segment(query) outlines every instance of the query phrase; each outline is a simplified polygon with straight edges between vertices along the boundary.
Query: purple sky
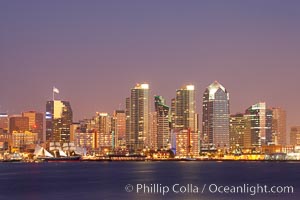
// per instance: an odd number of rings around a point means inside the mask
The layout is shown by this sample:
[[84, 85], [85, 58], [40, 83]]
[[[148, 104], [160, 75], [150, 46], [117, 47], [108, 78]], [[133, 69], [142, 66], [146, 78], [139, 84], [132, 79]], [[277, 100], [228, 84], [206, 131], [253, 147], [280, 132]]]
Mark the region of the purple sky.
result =
[[269, 106], [279, 106], [287, 109], [289, 125], [300, 125], [300, 93], [299, 87], [300, 65], [300, 2], [294, 1], [182, 1], [35, 1], [8, 1], [0, 1], [0, 110], [12, 114], [27, 110], [45, 111], [45, 104], [52, 96], [52, 85], [60, 89], [59, 98], [70, 101], [74, 111], [75, 120], [90, 117], [96, 112], [111, 112], [119, 106], [124, 107], [125, 98], [129, 96], [130, 90], [137, 82], [149, 81], [153, 94], [165, 95], [169, 104], [177, 88], [186, 83], [196, 84], [198, 111], [201, 115], [202, 94], [207, 86], [215, 80], [220, 81], [230, 93], [232, 113], [241, 112], [258, 101], [266, 101]]

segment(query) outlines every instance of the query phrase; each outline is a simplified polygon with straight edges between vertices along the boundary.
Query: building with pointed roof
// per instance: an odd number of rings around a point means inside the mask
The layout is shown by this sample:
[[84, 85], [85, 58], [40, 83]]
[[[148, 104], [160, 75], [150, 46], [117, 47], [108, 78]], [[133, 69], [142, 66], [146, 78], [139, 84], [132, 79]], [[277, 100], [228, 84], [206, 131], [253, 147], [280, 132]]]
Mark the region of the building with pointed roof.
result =
[[229, 94], [225, 88], [218, 82], [216, 81], [209, 85], [206, 89], [203, 95], [203, 112], [202, 121], [203, 141], [205, 145], [218, 148], [225, 147], [229, 147], [229, 118], [230, 114], [229, 105]]

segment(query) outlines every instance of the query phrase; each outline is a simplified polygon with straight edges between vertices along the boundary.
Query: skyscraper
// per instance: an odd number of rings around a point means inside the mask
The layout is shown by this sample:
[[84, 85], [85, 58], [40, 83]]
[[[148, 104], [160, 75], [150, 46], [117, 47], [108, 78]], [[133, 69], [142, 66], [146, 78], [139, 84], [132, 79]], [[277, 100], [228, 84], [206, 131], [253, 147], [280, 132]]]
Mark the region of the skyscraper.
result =
[[39, 142], [45, 141], [44, 132], [44, 126], [43, 128], [44, 122], [43, 124], [44, 119], [44, 115], [43, 113], [39, 113], [34, 111], [29, 111], [27, 112], [23, 112], [22, 115], [29, 118], [29, 130], [33, 133], [37, 133], [37, 140], [41, 141]]
[[272, 110], [266, 108], [266, 103], [264, 102], [260, 102], [258, 103], [253, 105], [249, 107], [246, 111], [246, 115], [250, 118], [251, 122], [251, 146], [254, 147], [261, 147], [262, 145], [266, 145], [272, 141]]
[[165, 103], [165, 99], [161, 96], [155, 96], [154, 99], [155, 109], [156, 115], [157, 121], [156, 119], [157, 125], [157, 148], [170, 148], [170, 123], [169, 117], [170, 109]]
[[189, 130], [181, 130], [180, 132], [176, 133], [176, 156], [183, 157], [195, 157], [199, 156], [200, 149], [199, 134], [198, 132], [192, 132]]
[[9, 118], [7, 113], [0, 113], [0, 150], [7, 150], [9, 147], [9, 142], [11, 138], [11, 134], [9, 134]]
[[102, 152], [107, 151], [113, 149], [115, 145], [114, 142], [114, 136], [111, 131], [111, 116], [107, 113], [97, 113], [95, 117], [96, 128], [98, 136], [97, 138], [98, 140], [98, 146]]
[[176, 98], [172, 98], [171, 101], [171, 130], [173, 130], [174, 132], [175, 127], [175, 123], [176, 109]]
[[150, 112], [149, 115], [149, 138], [147, 139], [148, 143], [148, 147], [151, 149], [156, 149], [158, 148], [157, 144], [158, 130], [157, 113], [158, 112]]
[[193, 133], [198, 131], [197, 122], [196, 106], [195, 93], [195, 89], [194, 85], [186, 85], [176, 91], [175, 106], [175, 113], [174, 126], [175, 132], [180, 132], [178, 131], [190, 129]]
[[146, 140], [149, 139], [149, 112], [150, 108], [149, 103], [149, 84], [138, 84], [131, 90], [131, 94], [130, 99], [126, 99], [126, 103], [127, 111], [129, 115], [128, 123], [131, 125], [128, 124], [130, 130], [127, 133], [127, 140], [126, 142], [129, 149], [135, 151], [141, 151], [145, 147], [149, 145], [149, 141]]
[[115, 138], [116, 147], [122, 147], [126, 145], [126, 139], [125, 135], [126, 127], [126, 114], [124, 110], [117, 110], [113, 112], [115, 113], [114, 114], [112, 120], [112, 131], [114, 132]]
[[203, 95], [203, 115], [202, 119], [203, 139], [205, 144], [212, 145], [216, 147], [229, 147], [229, 116], [230, 112], [229, 107], [229, 94], [227, 91], [219, 82], [216, 81], [209, 85], [206, 89]]
[[300, 145], [300, 126], [292, 126], [290, 132], [290, 145]]
[[51, 100], [53, 101], [47, 101], [46, 108], [46, 139], [47, 141], [56, 142], [69, 142], [70, 140], [70, 127], [72, 124], [73, 119], [73, 115], [70, 103], [67, 101]]
[[1, 128], [4, 132], [8, 132], [9, 126], [8, 128], [8, 124], [9, 118], [7, 113], [0, 113], [0, 130]]
[[37, 133], [34, 133], [27, 131], [22, 132], [14, 131], [11, 133], [12, 137], [12, 144], [11, 144], [13, 148], [17, 148], [21, 151], [25, 150], [27, 146], [32, 145], [34, 145], [37, 140]]
[[230, 118], [230, 147], [232, 147], [232, 149], [241, 148], [249, 148], [251, 147], [250, 136], [250, 121], [248, 117], [246, 115], [239, 113], [240, 114], [231, 115]]
[[286, 124], [286, 111], [281, 108], [271, 108], [272, 112], [273, 119], [272, 120], [272, 141], [274, 144], [285, 145], [287, 144]]
[[[175, 103], [172, 99], [172, 119], [173, 117], [172, 127], [175, 135], [171, 137], [176, 139], [176, 156], [184, 156], [199, 155], [199, 142], [200, 140], [198, 132], [198, 121], [197, 123], [198, 117], [196, 111], [195, 89], [194, 85], [185, 85], [176, 91]], [[174, 112], [174, 107], [175, 109], [175, 115]], [[174, 144], [171, 145], [174, 146]]]
[[130, 99], [131, 101], [130, 97], [127, 97], [126, 100], [125, 104], [126, 108], [125, 107], [126, 123], [125, 136], [126, 142], [126, 146], [128, 149], [132, 149], [134, 147], [130, 146], [131, 144], [131, 128], [130, 111], [130, 103], [131, 105]]
[[9, 132], [12, 133], [13, 131], [22, 132], [29, 131], [29, 118], [21, 115], [13, 115], [9, 117]]

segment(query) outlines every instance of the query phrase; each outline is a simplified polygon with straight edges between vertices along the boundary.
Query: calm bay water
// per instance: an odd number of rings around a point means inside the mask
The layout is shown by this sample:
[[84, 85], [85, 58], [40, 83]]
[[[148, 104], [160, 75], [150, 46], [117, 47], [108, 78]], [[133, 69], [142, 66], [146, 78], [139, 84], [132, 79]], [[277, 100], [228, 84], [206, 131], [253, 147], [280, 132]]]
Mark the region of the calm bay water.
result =
[[[63, 163], [0, 163], [0, 199], [25, 200], [34, 200], [38, 199], [49, 200], [54, 200], [58, 199], [71, 200], [134, 199], [242, 199], [300, 199], [300, 163], [260, 162], [69, 162]], [[238, 186], [248, 184], [249, 187], [253, 185], [282, 186], [293, 186], [293, 194], [258, 194], [254, 195], [246, 194], [223, 194], [210, 192], [209, 187], [213, 190], [215, 189], [214, 185], [221, 186]], [[155, 189], [163, 190], [163, 186], [165, 190], [167, 187], [171, 190], [164, 195], [159, 191], [155, 191]], [[183, 192], [175, 193], [172, 187], [177, 184], [175, 188], [177, 192], [182, 187]], [[126, 192], [125, 187], [129, 183], [128, 190], [134, 189], [132, 192]], [[194, 190], [194, 193], [187, 188], [199, 188], [198, 192]], [[144, 187], [137, 193], [137, 185]]]

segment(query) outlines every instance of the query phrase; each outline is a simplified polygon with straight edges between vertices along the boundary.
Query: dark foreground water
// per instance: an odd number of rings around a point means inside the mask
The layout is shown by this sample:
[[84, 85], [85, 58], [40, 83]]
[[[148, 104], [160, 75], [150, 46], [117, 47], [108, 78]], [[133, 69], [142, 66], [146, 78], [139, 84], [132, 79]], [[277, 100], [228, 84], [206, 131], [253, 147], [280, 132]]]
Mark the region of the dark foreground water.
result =
[[[300, 163], [253, 162], [72, 162], [70, 163], [0, 163], [0, 199], [23, 200], [34, 200], [38, 199], [47, 200], [85, 200], [120, 199], [224, 199], [261, 199], [265, 200], [272, 199], [300, 199]], [[269, 190], [273, 186], [279, 186], [279, 188], [273, 188], [278, 194], [266, 193], [257, 187], [265, 187]], [[284, 190], [283, 186], [293, 186], [293, 191]], [[236, 186], [244, 187], [243, 191], [233, 191]], [[225, 186], [228, 187], [226, 191]]]

